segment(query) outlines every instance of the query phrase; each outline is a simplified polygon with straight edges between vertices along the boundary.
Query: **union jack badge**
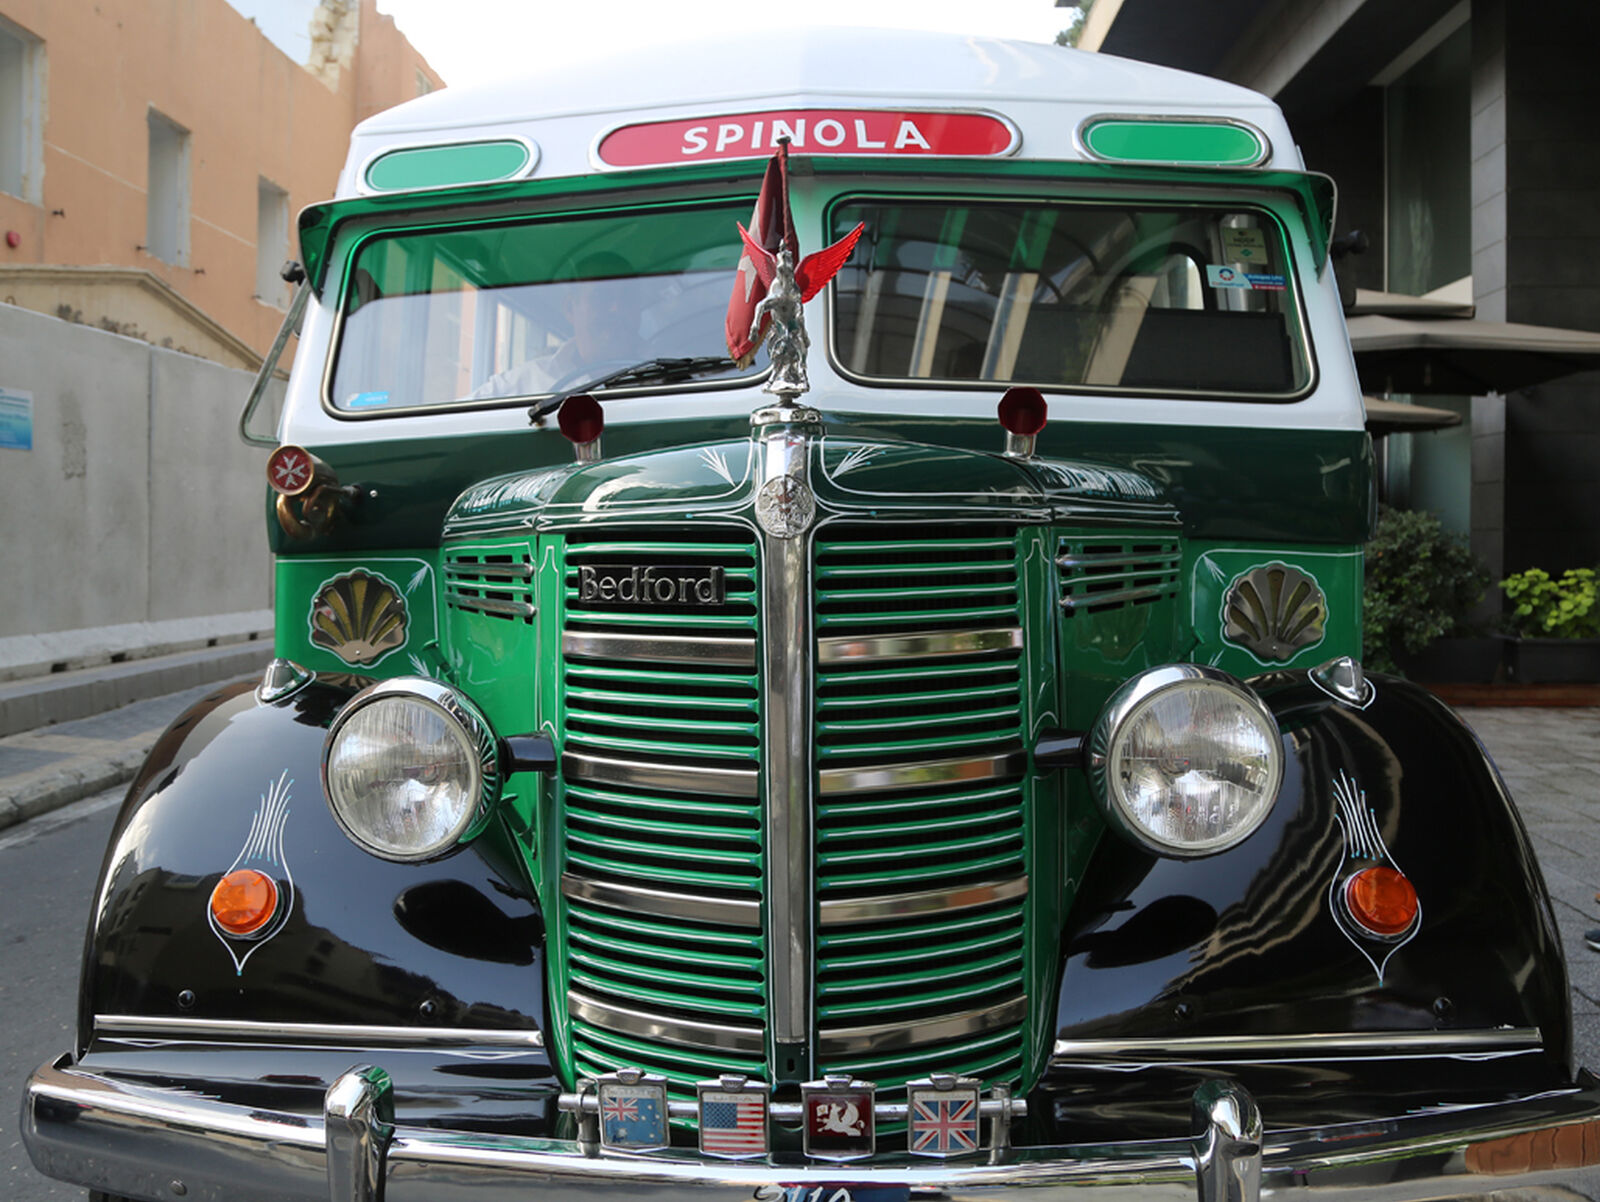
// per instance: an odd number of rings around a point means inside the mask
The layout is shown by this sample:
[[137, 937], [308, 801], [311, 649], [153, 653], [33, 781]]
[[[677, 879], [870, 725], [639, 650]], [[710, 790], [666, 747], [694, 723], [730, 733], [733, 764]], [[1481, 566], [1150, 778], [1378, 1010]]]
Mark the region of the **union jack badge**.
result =
[[768, 1086], [762, 1082], [748, 1080], [743, 1074], [726, 1074], [716, 1080], [697, 1083], [700, 1150], [707, 1155], [735, 1159], [766, 1155], [769, 1149], [768, 1124]]
[[948, 1074], [937, 1075], [908, 1083], [908, 1149], [914, 1154], [937, 1157], [959, 1156], [978, 1150], [980, 1129], [979, 1119], [981, 1082], [975, 1078], [958, 1078]]
[[657, 1150], [669, 1146], [666, 1082], [664, 1077], [645, 1074], [637, 1069], [622, 1069], [597, 1077], [601, 1144], [606, 1148], [635, 1152]]
[[804, 1151], [807, 1156], [819, 1159], [843, 1161], [871, 1156], [875, 1149], [874, 1103], [875, 1085], [871, 1082], [852, 1078], [849, 1074], [828, 1074], [824, 1080], [804, 1083], [801, 1087], [804, 1113]]

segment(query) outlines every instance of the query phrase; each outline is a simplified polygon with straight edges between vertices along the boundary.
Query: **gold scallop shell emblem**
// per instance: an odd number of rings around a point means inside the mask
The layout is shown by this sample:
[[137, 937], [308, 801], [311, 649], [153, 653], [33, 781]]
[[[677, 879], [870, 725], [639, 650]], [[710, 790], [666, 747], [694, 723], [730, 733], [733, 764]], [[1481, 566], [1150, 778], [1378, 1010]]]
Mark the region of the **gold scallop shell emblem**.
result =
[[330, 651], [348, 665], [371, 665], [405, 643], [407, 635], [407, 615], [405, 603], [398, 590], [383, 578], [360, 569], [333, 578], [323, 585], [314, 598], [310, 618], [311, 642]]
[[1286, 663], [1301, 650], [1323, 641], [1328, 613], [1326, 595], [1313, 577], [1281, 561], [1259, 566], [1233, 579], [1223, 602], [1224, 639], [1246, 649], [1265, 662]]

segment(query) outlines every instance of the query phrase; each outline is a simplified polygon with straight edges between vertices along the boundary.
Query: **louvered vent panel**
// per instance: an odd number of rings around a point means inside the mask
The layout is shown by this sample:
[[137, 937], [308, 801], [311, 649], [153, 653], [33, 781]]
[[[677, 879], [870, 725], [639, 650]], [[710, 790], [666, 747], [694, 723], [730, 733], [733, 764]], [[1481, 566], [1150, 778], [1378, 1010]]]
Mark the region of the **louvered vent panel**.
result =
[[507, 548], [476, 547], [447, 550], [444, 556], [443, 567], [446, 605], [452, 609], [507, 621], [533, 622], [535, 614], [534, 587], [534, 564], [524, 544]]
[[1013, 1084], [1020, 1074], [1021, 1025], [1025, 1017], [1023, 938], [1025, 901], [1021, 635], [1015, 536], [1013, 530], [873, 526], [824, 530], [816, 551], [818, 809], [816, 866], [820, 921], [817, 968], [819, 1057], [823, 1071], [854, 1071], [891, 1091], [928, 1072], [955, 1072]]
[[1067, 617], [1085, 613], [1099, 613], [1136, 605], [1148, 605], [1177, 595], [1181, 562], [1181, 549], [1177, 539], [1064, 535], [1058, 540], [1056, 562], [1059, 575], [1061, 608]]
[[[681, 528], [609, 531], [567, 539], [564, 656], [566, 734], [563, 752], [565, 860], [563, 883], [575, 1067], [585, 1075], [631, 1065], [667, 1076], [675, 1098], [691, 1098], [693, 1082], [722, 1071], [764, 1074], [765, 943], [759, 925], [763, 840], [755, 774], [759, 763], [759, 700], [756, 665], [756, 555], [746, 532], [696, 527], [689, 541]], [[720, 568], [726, 601], [720, 605], [641, 604], [583, 596], [585, 568], [634, 582], [621, 591], [636, 596], [643, 581], [671, 574], [675, 598], [689, 581]]]

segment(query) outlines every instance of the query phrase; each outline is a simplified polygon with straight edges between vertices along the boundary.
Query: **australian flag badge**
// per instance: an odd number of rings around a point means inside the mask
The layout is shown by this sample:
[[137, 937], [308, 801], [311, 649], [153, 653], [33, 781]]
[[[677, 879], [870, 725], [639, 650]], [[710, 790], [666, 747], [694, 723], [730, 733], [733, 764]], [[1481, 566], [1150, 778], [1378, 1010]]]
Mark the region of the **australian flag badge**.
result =
[[606, 1148], [634, 1152], [657, 1150], [669, 1146], [667, 1097], [665, 1077], [645, 1074], [638, 1069], [622, 1069], [597, 1078], [601, 1145]]
[[975, 1078], [958, 1078], [945, 1073], [908, 1083], [908, 1148], [914, 1154], [937, 1157], [950, 1157], [975, 1152], [979, 1146], [980, 1081]]

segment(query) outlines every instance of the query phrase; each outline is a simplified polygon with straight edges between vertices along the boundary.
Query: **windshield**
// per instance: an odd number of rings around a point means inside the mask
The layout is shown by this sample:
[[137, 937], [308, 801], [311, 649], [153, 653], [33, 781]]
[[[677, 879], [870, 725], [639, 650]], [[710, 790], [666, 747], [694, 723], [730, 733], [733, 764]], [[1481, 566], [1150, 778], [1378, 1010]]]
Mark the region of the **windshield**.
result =
[[831, 211], [834, 237], [863, 221], [867, 230], [839, 277], [833, 314], [835, 356], [845, 372], [885, 380], [990, 381], [1100, 390], [1288, 396], [1302, 391], [1311, 380], [1291, 266], [1280, 227], [1266, 212], [1252, 209], [1193, 206], [863, 200], [839, 204]]
[[[359, 243], [347, 272], [339, 340], [328, 397], [335, 408], [352, 414], [547, 395], [648, 358], [725, 355], [724, 319], [741, 247], [735, 223], [748, 218], [749, 200], [734, 205], [640, 211], [379, 234]], [[715, 375], [723, 380], [758, 374], [766, 366], [763, 356], [746, 371]]]

